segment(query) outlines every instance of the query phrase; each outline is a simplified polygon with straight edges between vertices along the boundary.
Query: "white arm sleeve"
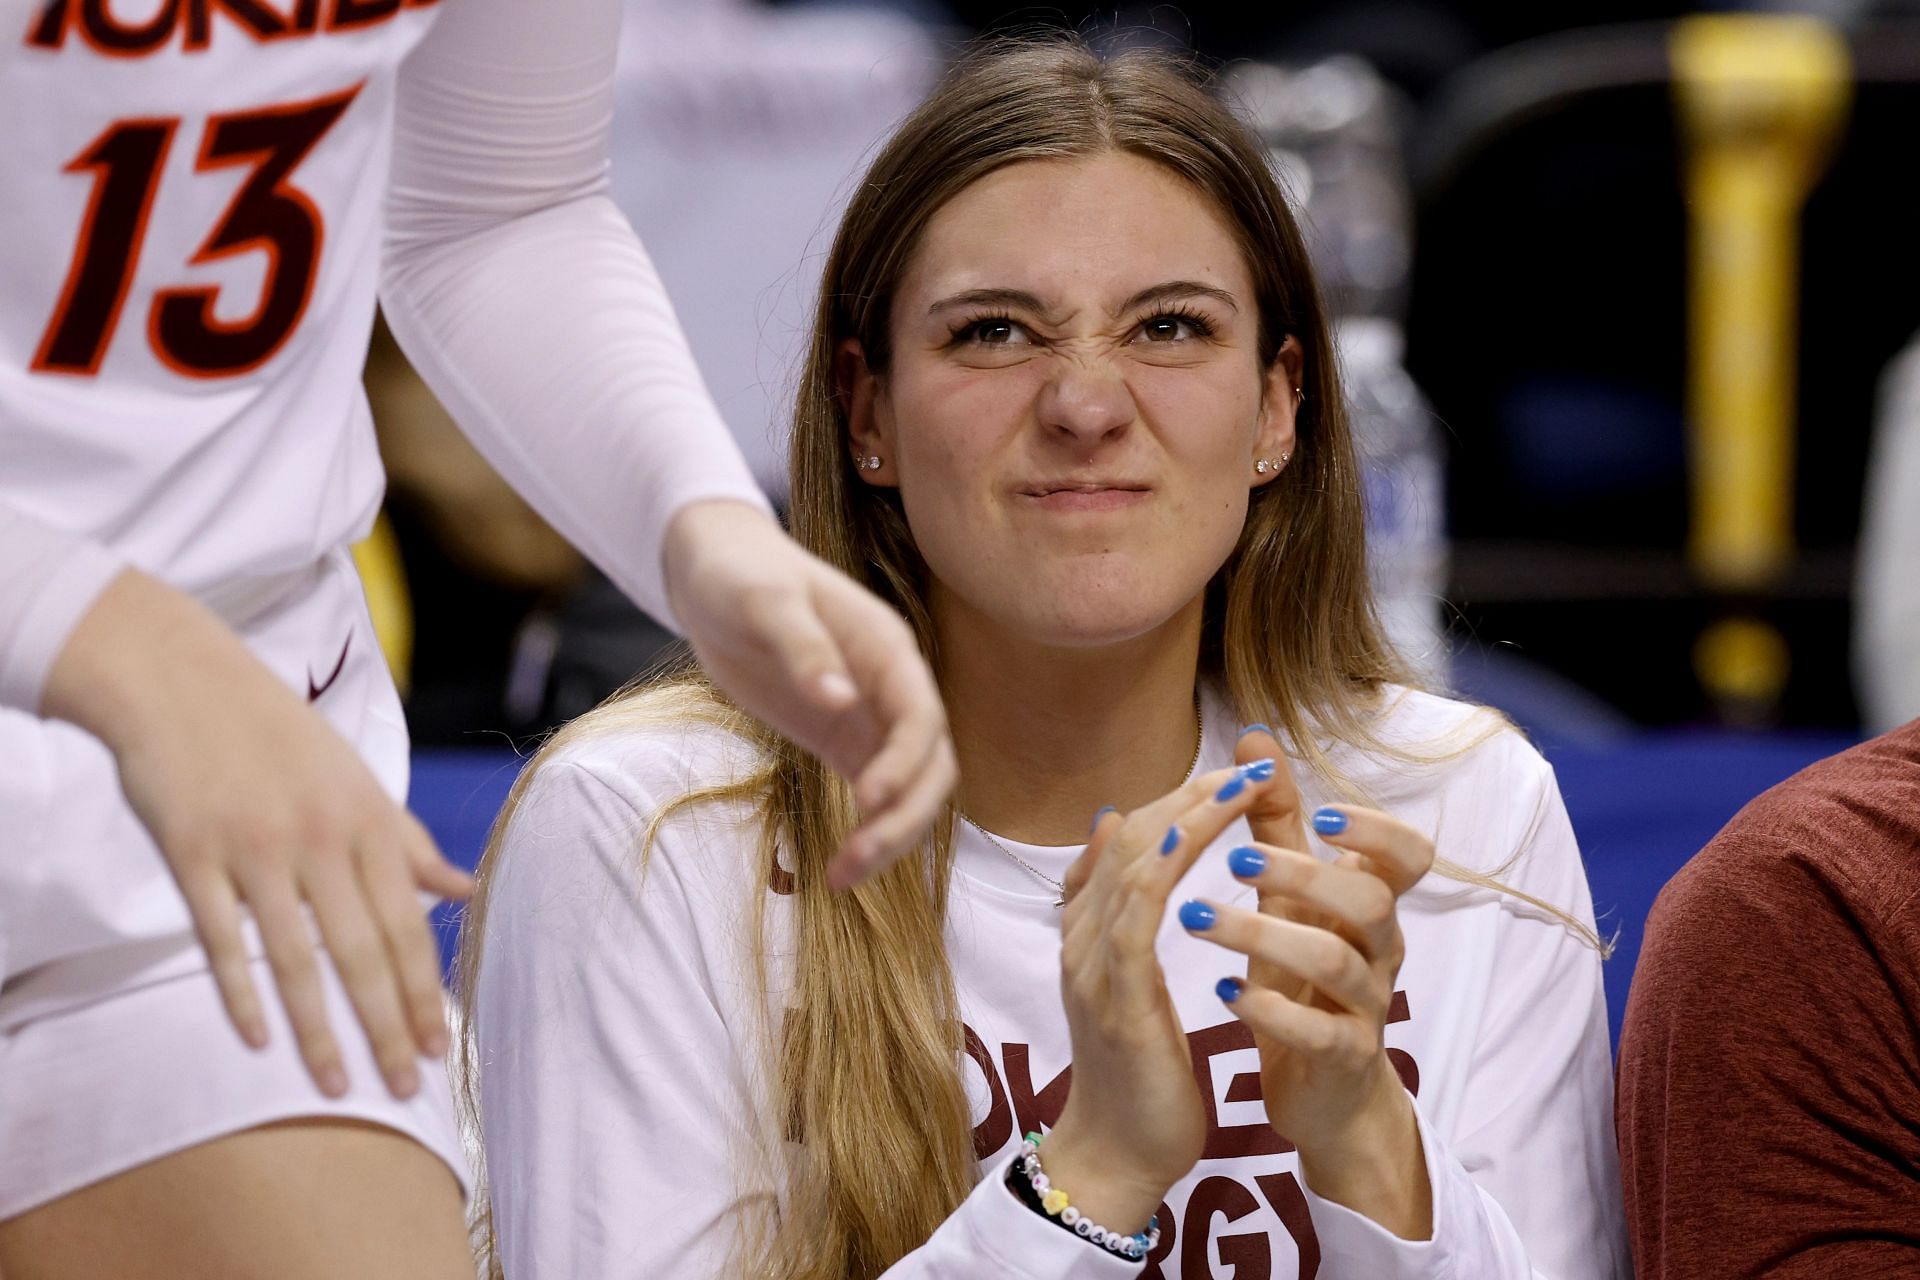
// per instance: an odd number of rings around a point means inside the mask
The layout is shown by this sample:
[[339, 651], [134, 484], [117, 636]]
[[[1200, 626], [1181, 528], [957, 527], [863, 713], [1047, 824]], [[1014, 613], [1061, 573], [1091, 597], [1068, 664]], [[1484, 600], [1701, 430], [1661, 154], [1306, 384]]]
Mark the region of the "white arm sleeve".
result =
[[607, 154], [621, 0], [464, 0], [446, 5], [400, 74], [381, 295], [391, 328], [422, 377], [496, 469], [638, 604], [671, 626], [660, 561], [663, 535], [674, 515], [691, 502], [719, 497], [768, 506], [703, 383], [657, 274], [630, 227], [607, 197]]
[[75, 627], [115, 576], [126, 566], [121, 557], [99, 542], [54, 528], [0, 502], [0, 706], [37, 714], [48, 675]]
[[[1631, 1276], [1612, 1116], [1612, 1071], [1600, 954], [1553, 917], [1509, 898], [1502, 906], [1502, 935], [1495, 956], [1496, 983], [1477, 1034], [1461, 1124], [1445, 1139], [1416, 1105], [1433, 1201], [1433, 1235], [1423, 1242], [1402, 1241], [1367, 1218], [1306, 1191], [1328, 1275], [1403, 1280], [1461, 1277], [1476, 1280], [1626, 1280]], [[1562, 907], [1591, 927], [1591, 898], [1570, 823], [1549, 766], [1528, 751], [1531, 773], [1522, 793], [1535, 796], [1530, 818], [1505, 884]]]
[[[744, 1214], [766, 1211], [782, 1198], [764, 1148], [764, 1106], [753, 1084], [759, 1047], [739, 975], [701, 944], [737, 955], [748, 920], [738, 888], [716, 890], [713, 868], [742, 866], [739, 850], [689, 833], [728, 830], [726, 823], [665, 822], [642, 876], [638, 852], [652, 804], [564, 759], [545, 764], [515, 813], [493, 871], [473, 1030], [481, 1073], [481, 1127], [498, 1253], [508, 1280], [548, 1277], [709, 1280], [740, 1274], [729, 1252]], [[999, 1182], [1003, 1166], [992, 1170], [927, 1243], [888, 1270], [888, 1280], [975, 1280], [984, 1275], [1043, 1280], [1120, 1280], [1142, 1270], [1032, 1214]]]

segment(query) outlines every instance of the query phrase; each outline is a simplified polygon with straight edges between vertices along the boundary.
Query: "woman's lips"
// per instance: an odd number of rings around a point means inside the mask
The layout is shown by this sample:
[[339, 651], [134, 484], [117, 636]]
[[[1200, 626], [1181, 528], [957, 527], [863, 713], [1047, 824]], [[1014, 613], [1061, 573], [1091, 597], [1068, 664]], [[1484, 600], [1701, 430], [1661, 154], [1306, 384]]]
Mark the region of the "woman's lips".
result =
[[1086, 485], [1044, 490], [1026, 490], [1021, 495], [1025, 500], [1042, 510], [1053, 512], [1100, 512], [1124, 509], [1144, 501], [1150, 496], [1151, 491], [1145, 487], [1118, 485], [1109, 486]]

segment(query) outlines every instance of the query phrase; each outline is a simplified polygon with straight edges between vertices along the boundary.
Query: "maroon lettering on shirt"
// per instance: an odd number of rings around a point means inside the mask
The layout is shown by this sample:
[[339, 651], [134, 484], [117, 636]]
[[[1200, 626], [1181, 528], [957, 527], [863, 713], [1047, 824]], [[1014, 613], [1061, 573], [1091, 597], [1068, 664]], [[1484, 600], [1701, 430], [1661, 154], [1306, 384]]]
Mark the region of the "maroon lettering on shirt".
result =
[[[1254, 1175], [1251, 1185], [1224, 1173], [1205, 1174], [1193, 1189], [1178, 1220], [1164, 1202], [1158, 1212], [1162, 1239], [1148, 1258], [1141, 1280], [1167, 1280], [1163, 1265], [1177, 1255], [1181, 1276], [1211, 1276], [1214, 1256], [1236, 1280], [1266, 1280], [1285, 1272], [1267, 1230], [1234, 1230], [1234, 1225], [1266, 1205], [1295, 1245], [1297, 1280], [1317, 1280], [1322, 1255], [1302, 1186], [1293, 1172], [1277, 1170]], [[1186, 1033], [1193, 1067], [1207, 1115], [1207, 1133], [1201, 1161], [1238, 1160], [1291, 1153], [1295, 1147], [1263, 1121], [1233, 1125], [1221, 1124], [1217, 1098], [1229, 1103], [1259, 1102], [1262, 1097], [1258, 1071], [1236, 1071], [1222, 1083], [1216, 1077], [1216, 1058], [1255, 1046], [1251, 1029], [1236, 1019]], [[996, 1072], [993, 1053], [980, 1035], [968, 1026], [965, 1030], [966, 1053], [985, 1074], [990, 1099], [988, 1114], [973, 1131], [975, 1155], [984, 1161], [1020, 1133], [1044, 1130], [1057, 1122], [1070, 1088], [1072, 1072], [1070, 1063], [1040, 1087], [1033, 1082], [1031, 1045], [1005, 1041], [999, 1050], [1004, 1079]], [[1408, 1090], [1417, 1094], [1419, 1071], [1413, 1055], [1395, 1047], [1387, 1053]], [[1387, 1023], [1409, 1022], [1412, 1013], [1404, 990], [1394, 992]]]
[[1013, 1137], [1013, 1117], [999, 1073], [995, 1070], [990, 1051], [975, 1031], [969, 1027], [964, 1027], [965, 1052], [981, 1068], [990, 1092], [990, 1102], [987, 1116], [972, 1130], [975, 1158], [983, 1161], [1000, 1149]]
[[25, 44], [36, 49], [65, 50], [76, 36], [80, 46], [107, 57], [134, 58], [160, 53], [176, 43], [186, 52], [205, 51], [218, 39], [245, 38], [257, 44], [286, 39], [364, 30], [390, 20], [403, 10], [428, 7], [440, 0], [167, 0], [156, 12], [142, 6], [138, 0], [47, 0], [27, 30]]
[[1021, 1134], [1039, 1132], [1057, 1123], [1071, 1084], [1071, 1066], [1064, 1069], [1039, 1091], [1034, 1088], [1029, 1068], [1030, 1046], [1019, 1043], [1007, 1043], [1002, 1046], [1002, 1059], [1005, 1069], [1008, 1093]]

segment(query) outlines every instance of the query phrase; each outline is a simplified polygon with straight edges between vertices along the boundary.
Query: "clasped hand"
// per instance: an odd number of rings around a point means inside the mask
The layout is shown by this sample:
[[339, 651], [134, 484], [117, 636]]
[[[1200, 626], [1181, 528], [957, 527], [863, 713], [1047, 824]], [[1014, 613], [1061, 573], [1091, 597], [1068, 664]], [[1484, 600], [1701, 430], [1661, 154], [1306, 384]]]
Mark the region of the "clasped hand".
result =
[[[1080, 1210], [1107, 1226], [1135, 1231], [1201, 1155], [1207, 1125], [1187, 1046], [1153, 945], [1171, 894], [1201, 856], [1227, 856], [1233, 873], [1259, 892], [1257, 911], [1196, 900], [1181, 909], [1189, 933], [1246, 957], [1245, 975], [1224, 975], [1217, 993], [1255, 1035], [1266, 1113], [1275, 1130], [1298, 1148], [1308, 1181], [1321, 1193], [1412, 1239], [1425, 1237], [1431, 1203], [1411, 1104], [1384, 1050], [1384, 1029], [1404, 948], [1396, 902], [1432, 865], [1432, 843], [1411, 828], [1372, 809], [1342, 804], [1317, 810], [1313, 826], [1343, 854], [1331, 864], [1309, 854], [1299, 795], [1270, 735], [1258, 729], [1241, 737], [1237, 768], [1206, 773], [1132, 814], [1105, 813], [1067, 881], [1070, 899], [1063, 918], [1062, 989], [1072, 1037], [1074, 1075], [1069, 1100], [1043, 1151], [1053, 1184], [1067, 1188]], [[1255, 840], [1230, 852], [1207, 849], [1234, 821], [1246, 817]]]

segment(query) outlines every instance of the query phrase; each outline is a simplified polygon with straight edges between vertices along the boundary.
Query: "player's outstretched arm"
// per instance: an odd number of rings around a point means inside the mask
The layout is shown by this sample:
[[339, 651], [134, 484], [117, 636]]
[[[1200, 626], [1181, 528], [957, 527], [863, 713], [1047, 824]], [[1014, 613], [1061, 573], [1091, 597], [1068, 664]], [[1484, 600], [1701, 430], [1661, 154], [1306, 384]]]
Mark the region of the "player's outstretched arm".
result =
[[41, 714], [74, 722], [112, 749], [128, 801], [156, 840], [188, 904], [230, 1017], [246, 1042], [262, 1046], [268, 1036], [241, 932], [242, 907], [252, 914], [307, 1067], [323, 1091], [337, 1097], [347, 1086], [341, 1056], [324, 1010], [308, 910], [363, 1024], [390, 1091], [404, 1098], [418, 1088], [416, 1054], [444, 1052], [447, 1041], [436, 948], [414, 890], [464, 899], [472, 882], [442, 858], [423, 828], [387, 795], [357, 755], [326, 721], [259, 662], [216, 616], [190, 597], [134, 569], [120, 572], [83, 616], [54, 661], [41, 698]]
[[908, 627], [893, 611], [854, 582], [800, 548], [761, 510], [741, 503], [717, 501], [689, 505], [670, 524], [665, 549], [666, 586], [675, 611], [708, 675], [747, 710], [812, 751], [851, 781], [863, 819], [829, 870], [836, 888], [851, 884], [912, 848], [932, 824], [958, 776], [939, 693]]
[[902, 621], [850, 580], [802, 551], [779, 530], [701, 378], [658, 276], [628, 224], [606, 195], [607, 140], [621, 11], [619, 0], [528, 5], [522, 0], [465, 0], [444, 10], [400, 75], [382, 293], [390, 325], [412, 362], [475, 445], [530, 503], [644, 609], [685, 632], [716, 682], [749, 710], [818, 754], [853, 782], [865, 819], [833, 870], [843, 885], [907, 850], [922, 836], [954, 782], [955, 769], [934, 684]]

